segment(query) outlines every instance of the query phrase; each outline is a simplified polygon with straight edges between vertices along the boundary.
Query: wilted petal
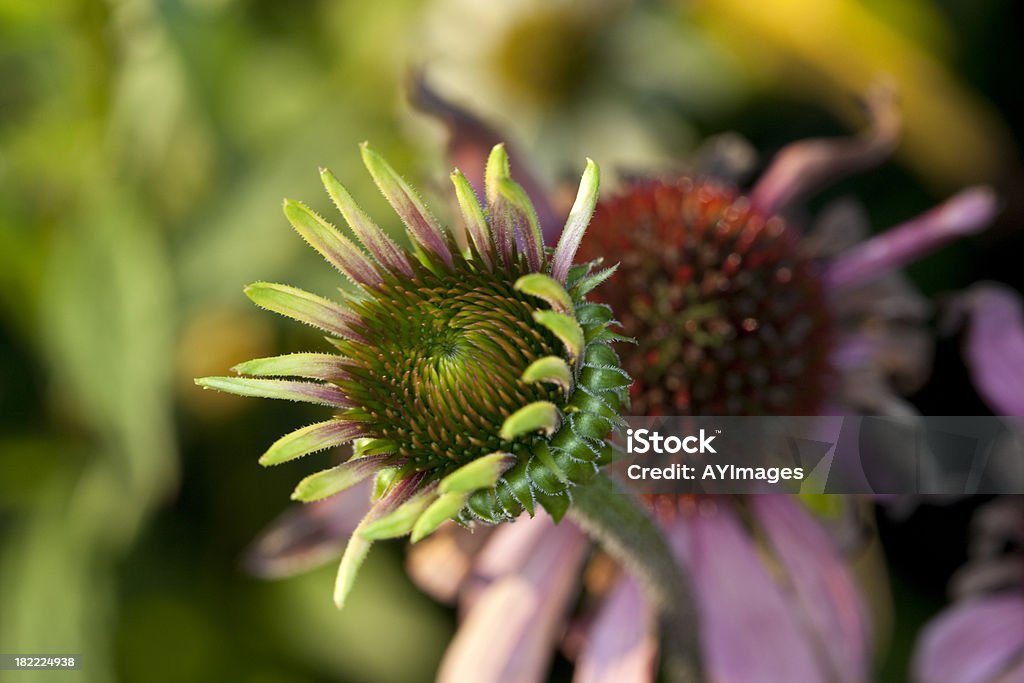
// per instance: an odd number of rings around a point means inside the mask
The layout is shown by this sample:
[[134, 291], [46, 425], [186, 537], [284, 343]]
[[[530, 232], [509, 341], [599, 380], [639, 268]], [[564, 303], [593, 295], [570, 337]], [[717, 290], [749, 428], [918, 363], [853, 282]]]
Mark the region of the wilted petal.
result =
[[828, 683], [830, 679], [822, 670], [809, 641], [805, 638], [791, 600], [768, 574], [756, 549], [733, 512], [723, 505], [699, 505], [700, 509], [672, 523], [668, 530], [671, 540], [690, 568], [700, 619], [700, 630], [708, 679], [720, 683]]
[[1024, 596], [1017, 594], [1002, 594], [963, 603], [944, 612], [922, 632], [913, 662], [914, 683], [1003, 683], [1006, 679], [997, 676], [1024, 655]]
[[810, 637], [818, 642], [819, 649], [830, 662], [837, 681], [857, 682], [867, 680], [868, 668], [871, 660], [867, 622], [859, 595], [849, 570], [838, 554], [835, 545], [823, 527], [812, 519], [792, 498], [780, 495], [754, 496], [751, 501], [756, 513], [757, 523], [764, 529], [779, 561], [786, 570], [787, 583], [803, 616]]
[[967, 317], [967, 328], [964, 349], [967, 364], [977, 390], [996, 413], [1004, 415], [1024, 416], [1024, 321], [1020, 294], [1004, 286], [993, 282], [974, 286], [954, 303], [951, 313]]
[[345, 543], [369, 508], [371, 491], [370, 482], [364, 481], [329, 499], [317, 502], [289, 508], [264, 529], [244, 554], [242, 566], [253, 575], [269, 579], [286, 577], [309, 570], [337, 557]]
[[550, 660], [565, 614], [575, 597], [577, 578], [589, 544], [587, 538], [572, 524], [562, 524], [549, 529], [538, 544], [534, 546], [519, 571], [502, 577], [486, 588], [466, 616], [444, 658], [438, 676], [440, 683], [462, 683], [466, 681], [487, 681], [491, 683], [534, 683], [541, 680]]
[[830, 183], [838, 178], [879, 163], [888, 156], [895, 145], [900, 127], [900, 121], [891, 89], [880, 85], [870, 92], [866, 103], [871, 121], [868, 129], [857, 137], [803, 140], [789, 145], [781, 150], [757, 183], [752, 193], [752, 202], [755, 208], [765, 214], [774, 214], [796, 199]]
[[994, 192], [988, 187], [979, 186], [965, 190], [924, 214], [875, 236], [837, 257], [825, 273], [826, 284], [834, 289], [859, 284], [913, 262], [955, 239], [975, 233], [985, 228], [997, 212], [998, 207]]
[[611, 593], [606, 599], [590, 629], [576, 664], [574, 683], [647, 683], [653, 681], [657, 667], [657, 640], [655, 636], [653, 613], [647, 604], [638, 585], [628, 574], [623, 574], [617, 582]]

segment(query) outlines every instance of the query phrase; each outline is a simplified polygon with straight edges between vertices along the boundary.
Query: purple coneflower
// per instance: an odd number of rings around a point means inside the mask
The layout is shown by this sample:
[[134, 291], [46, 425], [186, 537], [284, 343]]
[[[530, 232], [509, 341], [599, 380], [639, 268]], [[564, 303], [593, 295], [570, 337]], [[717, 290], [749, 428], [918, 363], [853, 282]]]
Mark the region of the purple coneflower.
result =
[[[891, 108], [873, 101], [874, 127], [857, 139], [803, 141], [783, 150], [747, 196], [734, 187], [728, 178], [704, 176], [630, 182], [618, 196], [601, 201], [580, 253], [621, 261], [602, 294], [637, 345], [623, 350], [624, 367], [634, 378], [631, 413], [654, 415], [811, 415], [833, 411], [904, 415], [912, 409], [898, 396], [924, 380], [930, 357], [926, 304], [899, 272], [899, 268], [951, 240], [984, 228], [994, 213], [994, 197], [986, 187], [966, 190], [924, 215], [868, 239], [861, 211], [849, 201], [833, 207], [806, 233], [791, 217], [794, 202], [829, 179], [882, 159], [895, 142], [896, 127]], [[709, 680], [724, 683], [770, 681], [867, 681], [871, 664], [870, 626], [856, 584], [834, 539], [796, 500], [777, 495], [741, 498], [657, 498], [654, 509], [681, 565], [688, 566], [696, 599], [705, 670]], [[526, 624], [546, 624], [542, 632], [553, 633], [580, 588], [533, 578], [532, 566], [547, 561], [532, 554], [494, 550], [495, 546], [548, 548], [551, 531], [535, 521], [499, 530], [476, 555], [463, 553], [461, 581], [440, 580], [427, 559], [430, 547], [413, 549], [412, 574], [442, 597], [458, 597], [465, 618], [442, 668], [442, 680], [457, 681], [474, 670], [495, 681], [537, 680], [558, 637], [539, 645], [536, 634], [504, 624], [503, 646], [478, 647], [479, 634], [497, 632], [501, 613], [509, 611], [511, 586], [521, 587], [517, 605], [537, 605]], [[652, 681], [658, 668], [651, 609], [628, 573], [607, 585], [604, 600], [592, 606], [576, 655], [576, 681]], [[558, 565], [575, 570], [583, 561], [574, 543], [564, 540], [548, 552], [562, 557]]]
[[415, 542], [452, 517], [462, 523], [507, 521], [539, 507], [559, 519], [570, 505], [569, 488], [590, 478], [611, 453], [605, 439], [616, 421], [629, 381], [609, 343], [620, 338], [607, 328], [612, 316], [606, 306], [586, 303], [586, 295], [609, 275], [572, 262], [597, 200], [599, 168], [590, 160], [557, 247], [546, 250], [536, 212], [523, 189], [509, 177], [509, 160], [501, 144], [492, 148], [486, 168], [484, 207], [469, 182], [458, 170], [451, 175], [463, 223], [446, 232], [406, 182], [370, 146], [362, 145], [362, 159], [380, 190], [400, 217], [415, 247], [412, 254], [398, 247], [355, 203], [345, 188], [328, 170], [320, 172], [323, 184], [354, 234], [356, 242], [301, 203], [287, 199], [283, 211], [295, 229], [354, 285], [338, 302], [278, 283], [255, 283], [244, 290], [257, 305], [326, 331], [332, 353], [300, 353], [247, 361], [233, 368], [244, 377], [209, 377], [196, 380], [201, 386], [240, 395], [303, 401], [335, 408], [336, 416], [281, 437], [259, 458], [262, 465], [276, 465], [325, 449], [353, 442], [353, 457], [338, 466], [310, 475], [299, 483], [292, 498], [306, 502], [324, 499], [375, 476], [374, 504], [351, 536], [339, 569], [334, 599], [340, 607], [373, 540], [410, 534]]

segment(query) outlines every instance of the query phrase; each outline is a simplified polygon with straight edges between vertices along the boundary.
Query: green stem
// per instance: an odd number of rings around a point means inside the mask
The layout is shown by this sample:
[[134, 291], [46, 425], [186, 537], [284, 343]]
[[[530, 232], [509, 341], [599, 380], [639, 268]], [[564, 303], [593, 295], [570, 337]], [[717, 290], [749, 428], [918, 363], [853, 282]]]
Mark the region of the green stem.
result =
[[573, 503], [569, 512], [575, 522], [596, 540], [640, 581], [652, 606], [656, 611], [661, 637], [663, 670], [667, 680], [673, 683], [698, 683], [702, 680], [696, 608], [688, 576], [676, 561], [669, 545], [653, 520], [635, 500], [607, 476], [600, 474], [591, 481], [573, 488]]

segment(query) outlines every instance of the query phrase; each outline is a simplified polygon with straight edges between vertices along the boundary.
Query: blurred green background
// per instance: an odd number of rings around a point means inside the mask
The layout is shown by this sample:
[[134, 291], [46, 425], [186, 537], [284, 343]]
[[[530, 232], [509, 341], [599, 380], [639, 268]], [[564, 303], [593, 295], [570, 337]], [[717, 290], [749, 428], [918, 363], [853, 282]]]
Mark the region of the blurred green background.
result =
[[[247, 358], [318, 347], [317, 335], [253, 309], [240, 290], [255, 279], [285, 282], [327, 294], [337, 285], [333, 272], [290, 231], [279, 209], [283, 195], [328, 210], [315, 170], [328, 165], [381, 222], [392, 215], [358, 163], [357, 143], [369, 139], [402, 171], [430, 189], [444, 187], [443, 129], [409, 107], [403, 95], [412, 67], [422, 66], [436, 88], [506, 130], [551, 187], [577, 173], [586, 154], [610, 169], [670, 168], [709, 134], [736, 129], [769, 155], [789, 140], [852, 130], [862, 123], [852, 96], [883, 75], [897, 84], [906, 117], [905, 139], [893, 161], [824, 195], [858, 192], [879, 227], [909, 217], [969, 182], [993, 182], [1008, 203], [1001, 223], [986, 236], [928, 259], [910, 271], [926, 292], [937, 295], [983, 277], [1014, 281], [1021, 247], [1020, 101], [1021, 9], [1013, 0], [805, 0], [669, 2], [474, 2], [467, 0], [284, 3], [271, 0], [0, 0], [0, 652], [75, 652], [85, 659], [79, 672], [0, 673], [0, 681], [429, 681], [455, 625], [454, 614], [421, 595], [403, 575], [401, 543], [381, 544], [373, 552], [349, 607], [339, 614], [330, 601], [333, 565], [297, 578], [269, 583], [247, 577], [238, 560], [258, 531], [285, 509], [300, 468], [261, 469], [255, 459], [278, 435], [322, 414], [316, 409], [219, 396], [193, 387], [192, 377], [219, 373]], [[893, 557], [897, 612], [895, 646], [882, 645], [885, 680], [899, 680], [916, 624], [940, 608], [944, 581], [961, 558], [968, 504], [907, 525], [936, 561]], [[934, 381], [915, 399], [936, 414], [978, 411], [953, 346], [944, 345]]]

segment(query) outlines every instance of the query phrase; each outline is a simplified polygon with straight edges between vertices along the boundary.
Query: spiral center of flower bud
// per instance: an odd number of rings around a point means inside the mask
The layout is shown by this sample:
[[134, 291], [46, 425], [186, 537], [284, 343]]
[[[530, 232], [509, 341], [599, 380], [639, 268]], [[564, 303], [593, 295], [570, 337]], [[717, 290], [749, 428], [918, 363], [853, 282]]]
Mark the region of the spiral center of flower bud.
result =
[[827, 371], [829, 327], [820, 281], [813, 263], [798, 251], [797, 237], [780, 217], [765, 217], [752, 210], [747, 199], [713, 183], [684, 180], [674, 183], [653, 182], [634, 186], [623, 195], [600, 203], [580, 253], [585, 258], [622, 259], [613, 281], [596, 294], [613, 307], [627, 334], [639, 342], [633, 350], [623, 348], [624, 367], [634, 378], [631, 413], [637, 414], [718, 415], [769, 414], [813, 414], [821, 403]]
[[526, 441], [506, 442], [499, 438], [500, 427], [509, 415], [530, 402], [541, 400], [564, 403], [558, 392], [549, 386], [521, 381], [520, 376], [533, 361], [548, 355], [565, 355], [559, 341], [531, 318], [538, 301], [513, 289], [514, 278], [504, 281], [466, 269], [439, 275], [420, 269], [416, 281], [389, 280], [371, 291], [371, 297], [351, 306], [366, 324], [356, 327], [367, 343], [343, 342], [352, 380], [343, 383], [357, 407], [353, 418], [365, 421], [375, 437], [393, 443], [395, 453], [418, 469], [449, 469], [496, 451], [518, 452], [529, 445]]

